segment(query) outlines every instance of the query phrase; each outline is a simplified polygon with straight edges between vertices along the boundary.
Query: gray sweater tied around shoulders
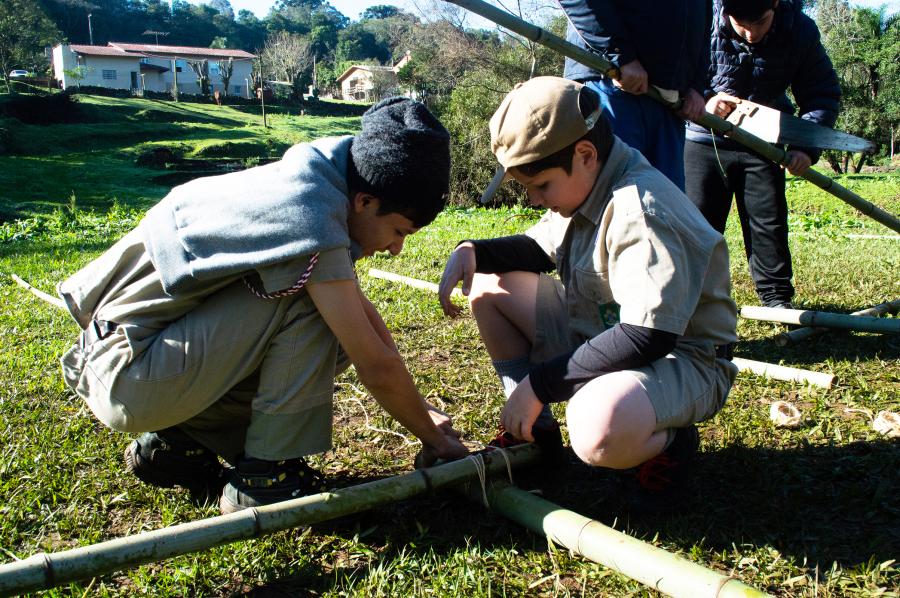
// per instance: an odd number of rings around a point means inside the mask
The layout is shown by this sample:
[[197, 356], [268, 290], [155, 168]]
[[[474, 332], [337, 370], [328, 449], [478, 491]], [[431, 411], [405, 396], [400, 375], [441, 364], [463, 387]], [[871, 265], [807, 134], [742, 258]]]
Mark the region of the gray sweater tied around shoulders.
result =
[[197, 179], [176, 187], [147, 213], [141, 224], [144, 244], [162, 280], [164, 292], [173, 295], [233, 275], [256, 270], [268, 289], [273, 278], [266, 275], [268, 270], [276, 270], [279, 264], [326, 250], [351, 246], [347, 222], [349, 205], [346, 173], [353, 136], [317, 140], [292, 146], [278, 162], [234, 173]]

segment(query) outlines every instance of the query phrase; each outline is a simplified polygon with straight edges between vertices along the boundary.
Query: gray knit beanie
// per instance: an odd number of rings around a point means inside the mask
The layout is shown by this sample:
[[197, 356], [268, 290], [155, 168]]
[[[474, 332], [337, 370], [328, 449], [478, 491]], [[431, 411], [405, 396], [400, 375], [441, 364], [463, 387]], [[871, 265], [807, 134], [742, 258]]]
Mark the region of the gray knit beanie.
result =
[[355, 137], [351, 149], [351, 167], [348, 175], [351, 188], [376, 195], [381, 201], [381, 213], [397, 212], [409, 217], [418, 228], [432, 221], [445, 205], [449, 189], [450, 157], [450, 134], [424, 104], [404, 97], [394, 97], [380, 101], [367, 110], [362, 117], [360, 133]]

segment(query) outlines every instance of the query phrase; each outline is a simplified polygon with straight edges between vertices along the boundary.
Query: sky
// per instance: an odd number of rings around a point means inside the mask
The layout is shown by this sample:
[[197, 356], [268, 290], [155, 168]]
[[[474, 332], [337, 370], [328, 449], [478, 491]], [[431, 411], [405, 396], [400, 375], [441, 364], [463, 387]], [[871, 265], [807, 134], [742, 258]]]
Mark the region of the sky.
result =
[[[353, 20], [358, 20], [360, 15], [366, 8], [376, 5], [393, 5], [421, 16], [421, 12], [416, 6], [413, 0], [329, 0], [332, 5], [343, 14]], [[236, 14], [243, 9], [249, 10], [261, 18], [265, 17], [276, 0], [229, 0]], [[874, 8], [885, 5], [889, 14], [900, 12], [900, 0], [857, 0], [850, 3], [854, 5]], [[485, 20], [473, 15], [473, 19], [469, 19], [468, 25], [474, 27], [484, 27]], [[205, 0], [191, 0], [192, 3], [203, 3]], [[422, 7], [426, 6], [426, 2], [418, 2]]]

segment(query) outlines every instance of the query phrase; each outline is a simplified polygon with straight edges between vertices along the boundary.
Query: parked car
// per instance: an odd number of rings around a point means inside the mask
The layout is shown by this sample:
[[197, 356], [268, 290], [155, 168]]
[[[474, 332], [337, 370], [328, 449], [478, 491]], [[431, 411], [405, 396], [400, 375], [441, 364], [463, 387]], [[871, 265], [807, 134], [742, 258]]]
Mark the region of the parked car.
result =
[[24, 77], [28, 77], [29, 75], [28, 71], [21, 69], [15, 69], [10, 72], [9, 75], [10, 78]]

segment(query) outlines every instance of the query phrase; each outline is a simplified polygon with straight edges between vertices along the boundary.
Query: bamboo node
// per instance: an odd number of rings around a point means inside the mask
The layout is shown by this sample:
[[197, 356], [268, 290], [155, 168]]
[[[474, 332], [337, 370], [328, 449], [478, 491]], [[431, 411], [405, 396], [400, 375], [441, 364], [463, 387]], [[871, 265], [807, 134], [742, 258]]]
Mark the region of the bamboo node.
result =
[[769, 416], [771, 421], [778, 427], [791, 428], [795, 428], [799, 426], [802, 420], [801, 413], [798, 408], [789, 402], [785, 401], [776, 401], [771, 404]]
[[874, 430], [890, 438], [895, 438], [900, 437], [900, 415], [890, 411], [883, 410], [878, 413], [872, 424]]

